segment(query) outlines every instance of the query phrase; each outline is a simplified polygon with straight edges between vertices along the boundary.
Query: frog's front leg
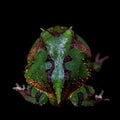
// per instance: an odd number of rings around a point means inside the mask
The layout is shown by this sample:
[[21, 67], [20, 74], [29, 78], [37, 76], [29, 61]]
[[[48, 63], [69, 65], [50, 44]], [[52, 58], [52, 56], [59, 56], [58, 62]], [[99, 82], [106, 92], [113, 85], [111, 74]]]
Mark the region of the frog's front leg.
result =
[[109, 99], [105, 98], [102, 97], [103, 93], [103, 89], [99, 95], [95, 95], [95, 91], [92, 86], [88, 85], [87, 86], [85, 85], [83, 86], [77, 90], [70, 96], [70, 100], [73, 105], [78, 107], [83, 106], [87, 107], [88, 106], [94, 106], [95, 104], [100, 102], [101, 101], [109, 101]]
[[13, 87], [13, 89], [17, 91], [22, 95], [25, 100], [34, 104], [37, 104], [42, 105], [46, 103], [47, 103], [48, 99], [46, 95], [47, 94], [45, 94], [42, 92], [36, 91], [38, 90], [33, 87], [30, 87], [28, 84], [27, 88], [25, 88], [24, 84], [22, 88], [18, 83], [16, 83], [16, 87]]
[[102, 58], [100, 58], [100, 53], [98, 53], [95, 58], [95, 62], [94, 62], [91, 64], [93, 69], [98, 72], [100, 71], [102, 64], [103, 66], [104, 61], [106, 61], [109, 57], [110, 56], [105, 56]]

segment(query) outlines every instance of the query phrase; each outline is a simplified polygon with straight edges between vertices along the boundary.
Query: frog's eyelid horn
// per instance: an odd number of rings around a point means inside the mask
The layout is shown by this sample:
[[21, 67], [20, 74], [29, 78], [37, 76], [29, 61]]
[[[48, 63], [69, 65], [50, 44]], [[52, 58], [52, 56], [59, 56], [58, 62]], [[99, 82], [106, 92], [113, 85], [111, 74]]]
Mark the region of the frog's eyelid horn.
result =
[[50, 33], [49, 31], [42, 28], [39, 29], [43, 32], [46, 31]]
[[41, 31], [46, 31], [42, 28], [40, 28]]
[[74, 26], [70, 26], [69, 29], [72, 29], [73, 27]]

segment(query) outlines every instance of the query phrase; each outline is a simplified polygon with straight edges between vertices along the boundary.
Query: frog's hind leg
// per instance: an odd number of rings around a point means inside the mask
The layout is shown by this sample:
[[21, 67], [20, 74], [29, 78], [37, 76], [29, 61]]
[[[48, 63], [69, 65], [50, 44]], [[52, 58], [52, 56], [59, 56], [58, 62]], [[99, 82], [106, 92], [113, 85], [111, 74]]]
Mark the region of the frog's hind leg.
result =
[[45, 105], [43, 104], [47, 103], [48, 99], [46, 95], [47, 94], [45, 94], [42, 92], [37, 91], [35, 88], [31, 87], [28, 85], [26, 89], [24, 85], [23, 86], [22, 88], [18, 83], [16, 83], [16, 87], [13, 87], [13, 89], [17, 91], [22, 95], [25, 100], [34, 104]]
[[90, 97], [93, 96], [94, 92], [95, 92], [92, 86], [88, 85], [89, 86], [84, 85], [80, 87], [80, 88], [73, 92], [74, 93], [70, 96], [70, 100], [73, 105], [76, 106], [80, 107], [81, 106], [91, 106], [94, 104], [92, 103], [94, 102], [90, 101]]
[[92, 86], [88, 85], [85, 85], [75, 91], [70, 97], [70, 100], [73, 105], [78, 107], [83, 106], [87, 107], [88, 106], [94, 106], [95, 104], [100, 102], [101, 101], [109, 101], [109, 99], [105, 98], [102, 97], [103, 93], [103, 89], [99, 95], [95, 95], [95, 91]]

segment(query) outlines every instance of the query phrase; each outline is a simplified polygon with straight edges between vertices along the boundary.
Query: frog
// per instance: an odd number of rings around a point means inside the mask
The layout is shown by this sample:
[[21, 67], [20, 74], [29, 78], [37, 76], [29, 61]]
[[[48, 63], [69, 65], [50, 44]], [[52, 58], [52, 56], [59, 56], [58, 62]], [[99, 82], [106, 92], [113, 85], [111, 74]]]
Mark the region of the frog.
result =
[[73, 26], [69, 27], [57, 25], [45, 29], [41, 28], [40, 27], [41, 31], [40, 35], [32, 46], [27, 56], [27, 65], [25, 66], [24, 75], [27, 85], [20, 86], [17, 82], [16, 86], [12, 89], [20, 93], [25, 100], [31, 103], [36, 104], [40, 106], [42, 106], [48, 103], [54, 106], [61, 106], [62, 104], [67, 102], [76, 107], [80, 107], [85, 106], [83, 107], [93, 106], [100, 102], [101, 101], [109, 101], [109, 99], [107, 98], [103, 98], [103, 94], [104, 90], [101, 90], [100, 94], [95, 94], [95, 90], [92, 86], [87, 84], [87, 82], [91, 76], [91, 73], [95, 71], [95, 72], [99, 72], [100, 71], [103, 64], [109, 57], [110, 56], [105, 56], [101, 58], [100, 57], [100, 53], [97, 54], [94, 61], [90, 60], [92, 59], [92, 55], [91, 50], [87, 42], [79, 35], [75, 32], [73, 30]]

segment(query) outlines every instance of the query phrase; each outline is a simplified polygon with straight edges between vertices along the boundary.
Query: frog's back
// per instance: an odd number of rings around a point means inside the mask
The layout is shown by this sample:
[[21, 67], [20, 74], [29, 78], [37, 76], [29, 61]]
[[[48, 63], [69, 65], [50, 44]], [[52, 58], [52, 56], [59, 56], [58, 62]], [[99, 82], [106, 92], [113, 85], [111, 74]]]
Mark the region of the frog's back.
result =
[[82, 81], [86, 81], [90, 75], [90, 67], [89, 69], [90, 64], [89, 64], [91, 56], [91, 52], [88, 45], [87, 44], [83, 39], [72, 30], [72, 27], [68, 28], [63, 26], [55, 26], [47, 29], [48, 30], [41, 29], [42, 31], [39, 38], [37, 40], [34, 44], [30, 51], [28, 55], [28, 64], [25, 70], [25, 77], [27, 82], [38, 90], [44, 92], [47, 96], [49, 98], [56, 99], [56, 100], [58, 104], [66, 99], [76, 90], [82, 85]]

